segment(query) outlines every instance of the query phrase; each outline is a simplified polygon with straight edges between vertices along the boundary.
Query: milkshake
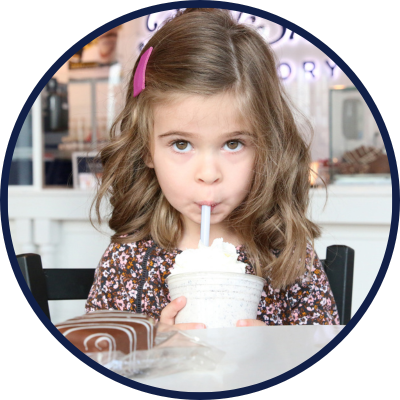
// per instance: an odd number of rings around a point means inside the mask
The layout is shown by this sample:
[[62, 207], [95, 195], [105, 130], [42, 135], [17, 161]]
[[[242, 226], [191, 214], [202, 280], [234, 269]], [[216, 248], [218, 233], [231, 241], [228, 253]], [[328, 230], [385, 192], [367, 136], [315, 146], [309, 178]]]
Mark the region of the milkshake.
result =
[[237, 260], [238, 254], [234, 245], [224, 242], [222, 238], [214, 240], [211, 246], [204, 246], [200, 240], [198, 249], [189, 249], [176, 256], [174, 267], [170, 275], [167, 279], [171, 300], [184, 296], [188, 299], [186, 305], [175, 318], [175, 323], [204, 323], [207, 328], [228, 327], [234, 327], [239, 319], [256, 319], [258, 306], [265, 281], [263, 278], [246, 273], [246, 264]]

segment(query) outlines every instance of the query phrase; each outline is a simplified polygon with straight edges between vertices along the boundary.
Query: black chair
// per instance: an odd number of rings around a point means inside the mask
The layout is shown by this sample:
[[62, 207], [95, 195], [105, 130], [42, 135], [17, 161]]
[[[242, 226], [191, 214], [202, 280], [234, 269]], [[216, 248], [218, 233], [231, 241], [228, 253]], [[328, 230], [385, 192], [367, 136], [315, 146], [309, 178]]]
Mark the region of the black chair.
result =
[[340, 245], [334, 245], [327, 247], [326, 259], [321, 261], [328, 278], [338, 309], [340, 321], [342, 325], [346, 325], [351, 320], [351, 310], [354, 268], [354, 250], [348, 246]]
[[93, 283], [95, 269], [62, 269], [58, 268], [54, 269], [43, 269], [40, 256], [36, 254], [27, 253], [16, 256], [22, 273], [28, 286], [31, 291], [33, 296], [46, 316], [50, 319], [50, 315], [48, 303], [49, 300], [67, 300], [86, 299]]
[[[63, 300], [86, 299], [93, 283], [95, 269], [43, 269], [40, 256], [36, 254], [22, 254], [17, 256], [18, 262], [25, 280], [35, 299], [45, 314], [50, 319], [48, 300]], [[340, 321], [343, 325], [347, 324], [351, 318], [351, 310], [354, 264], [354, 250], [349, 247], [342, 245], [335, 245], [327, 247], [326, 259], [321, 261], [328, 278], [338, 309]]]

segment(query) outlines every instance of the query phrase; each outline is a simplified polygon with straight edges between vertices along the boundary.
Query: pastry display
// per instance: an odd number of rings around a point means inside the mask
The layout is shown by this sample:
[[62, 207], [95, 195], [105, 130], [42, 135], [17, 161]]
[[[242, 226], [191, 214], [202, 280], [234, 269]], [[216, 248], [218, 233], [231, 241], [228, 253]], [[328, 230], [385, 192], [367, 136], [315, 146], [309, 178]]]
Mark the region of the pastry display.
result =
[[361, 146], [351, 151], [348, 151], [343, 154], [342, 159], [338, 166], [338, 172], [341, 174], [351, 174], [384, 173], [390, 173], [390, 170], [387, 155], [380, 149], [370, 146]]

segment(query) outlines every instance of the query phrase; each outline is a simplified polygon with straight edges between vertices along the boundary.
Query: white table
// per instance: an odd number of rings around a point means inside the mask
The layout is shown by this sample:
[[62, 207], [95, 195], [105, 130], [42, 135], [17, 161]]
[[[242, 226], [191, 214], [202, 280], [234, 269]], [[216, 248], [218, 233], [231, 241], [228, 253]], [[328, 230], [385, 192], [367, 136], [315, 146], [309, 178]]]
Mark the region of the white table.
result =
[[234, 328], [224, 328], [186, 331], [189, 335], [196, 336], [201, 340], [225, 352], [224, 356], [214, 371], [200, 372], [190, 371], [177, 373], [155, 378], [134, 379], [138, 382], [155, 387], [165, 389], [192, 392], [205, 392], [229, 390], [240, 388], [266, 381], [292, 369], [308, 359], [320, 350], [327, 344], [341, 331], [344, 326], [316, 326], [277, 326]]

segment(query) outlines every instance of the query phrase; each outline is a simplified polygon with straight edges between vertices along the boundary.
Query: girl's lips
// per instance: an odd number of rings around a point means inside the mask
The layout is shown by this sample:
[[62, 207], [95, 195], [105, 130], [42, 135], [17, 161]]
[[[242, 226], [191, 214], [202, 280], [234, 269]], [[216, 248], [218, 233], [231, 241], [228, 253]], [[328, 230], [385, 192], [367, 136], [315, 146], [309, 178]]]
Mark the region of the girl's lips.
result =
[[220, 203], [213, 202], [209, 202], [205, 201], [206, 202], [197, 202], [195, 203], [199, 206], [200, 210], [202, 206], [205, 205], [209, 206], [211, 207], [211, 211], [213, 211]]

